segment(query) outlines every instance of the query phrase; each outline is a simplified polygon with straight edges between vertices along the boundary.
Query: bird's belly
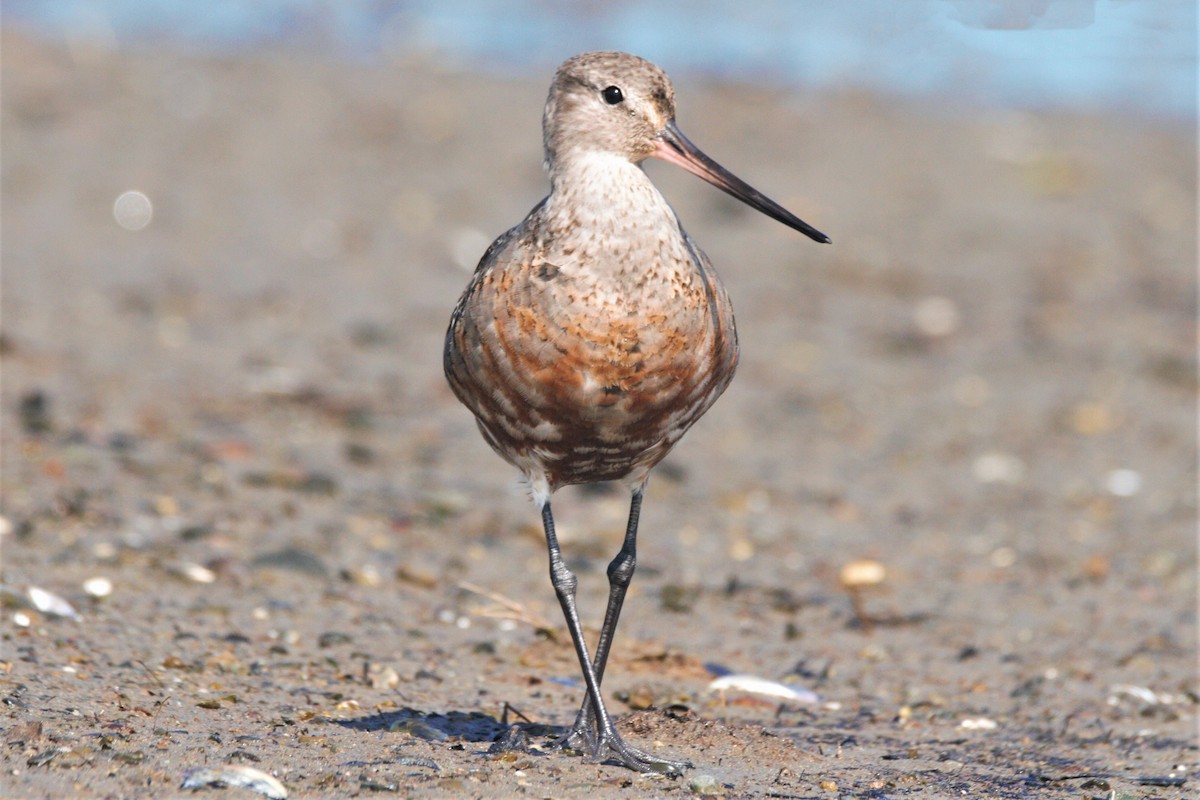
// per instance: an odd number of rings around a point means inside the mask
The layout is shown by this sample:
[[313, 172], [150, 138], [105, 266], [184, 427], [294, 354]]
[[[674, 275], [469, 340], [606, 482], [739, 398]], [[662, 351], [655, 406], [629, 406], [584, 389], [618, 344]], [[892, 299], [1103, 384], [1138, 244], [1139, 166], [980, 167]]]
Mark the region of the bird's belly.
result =
[[455, 393], [474, 413], [485, 438], [497, 452], [534, 481], [545, 478], [550, 487], [596, 481], [643, 478], [717, 398], [732, 379], [737, 360], [737, 342], [731, 306], [721, 285], [694, 249], [688, 254], [669, 252], [608, 254], [602, 259], [575, 254], [575, 260], [537, 257], [483, 274], [469, 288], [455, 313], [447, 343], [446, 372]]
[[719, 334], [705, 317], [659, 315], [654, 319], [573, 322], [539, 313], [534, 324], [522, 324], [517, 313], [517, 324], [497, 327], [497, 337], [486, 344], [491, 351], [486, 360], [497, 367], [503, 378], [494, 383], [490, 413], [477, 413], [483, 433], [496, 450], [513, 462], [535, 460], [549, 474], [554, 485], [621, 479], [651, 469], [729, 384], [736, 361], [736, 342]]

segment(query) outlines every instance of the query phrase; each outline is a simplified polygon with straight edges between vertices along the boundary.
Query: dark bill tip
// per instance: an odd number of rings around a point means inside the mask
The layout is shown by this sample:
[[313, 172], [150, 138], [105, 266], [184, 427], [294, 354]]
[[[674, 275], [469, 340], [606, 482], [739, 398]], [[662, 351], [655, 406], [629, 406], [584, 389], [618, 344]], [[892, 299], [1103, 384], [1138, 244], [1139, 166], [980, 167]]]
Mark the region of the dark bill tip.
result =
[[825, 234], [811, 226], [771, 199], [752, 187], [712, 159], [687, 139], [672, 120], [660, 135], [652, 156], [674, 164], [694, 174], [760, 212], [820, 243], [830, 243], [831, 239]]

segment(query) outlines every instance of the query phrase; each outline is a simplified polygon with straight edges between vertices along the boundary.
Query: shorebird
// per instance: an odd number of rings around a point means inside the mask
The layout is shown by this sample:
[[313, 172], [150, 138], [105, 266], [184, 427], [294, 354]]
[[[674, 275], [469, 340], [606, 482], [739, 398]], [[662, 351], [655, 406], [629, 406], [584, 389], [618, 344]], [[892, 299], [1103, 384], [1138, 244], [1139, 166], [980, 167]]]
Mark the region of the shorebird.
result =
[[[677, 216], [640, 167], [651, 156], [678, 165], [774, 219], [824, 244], [830, 239], [729, 172], [691, 143], [676, 126], [673, 85], [662, 70], [642, 58], [620, 52], [591, 52], [566, 60], [554, 76], [543, 116], [545, 161], [552, 192], [487, 249], [453, 312], [445, 340], [444, 371], [455, 396], [472, 411], [487, 443], [522, 474], [540, 511], [549, 554], [551, 582], [563, 612], [586, 685], [586, 694], [571, 730], [555, 744], [600, 762], [613, 761], [638, 771], [677, 774], [692, 765], [641, 751], [623, 741], [602, 698], [601, 683], [624, 599], [635, 569], [639, 513], [649, 473], [730, 384], [739, 356], [732, 306], [709, 260], [681, 226]], [[562, 485], [622, 481], [633, 495], [623, 544], [608, 568], [609, 596], [594, 655], [589, 654], [575, 600], [577, 580], [564, 561], [555, 532], [550, 496]]]

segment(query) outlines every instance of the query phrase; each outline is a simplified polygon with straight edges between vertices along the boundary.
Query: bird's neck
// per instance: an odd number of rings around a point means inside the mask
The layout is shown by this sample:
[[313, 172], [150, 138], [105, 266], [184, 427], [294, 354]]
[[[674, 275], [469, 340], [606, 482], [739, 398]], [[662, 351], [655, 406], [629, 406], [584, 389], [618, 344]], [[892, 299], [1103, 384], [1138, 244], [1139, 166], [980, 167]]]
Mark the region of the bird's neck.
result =
[[585, 153], [554, 162], [550, 171], [552, 190], [544, 209], [545, 220], [554, 231], [587, 230], [602, 232], [608, 236], [639, 238], [647, 233], [656, 235], [677, 226], [674, 212], [652, 183], [641, 167], [620, 156], [601, 153]]
[[[554, 188], [541, 208], [541, 219], [534, 226], [540, 239], [533, 245], [541, 258], [555, 266], [562, 279], [550, 291], [564, 290], [568, 296], [586, 296], [623, 319], [645, 308], [676, 309], [685, 312], [699, 304], [705, 293], [696, 249], [688, 241], [673, 210], [638, 165], [614, 156], [590, 155], [568, 163], [555, 163], [550, 171]], [[611, 320], [602, 314], [593, 325], [607, 331]]]

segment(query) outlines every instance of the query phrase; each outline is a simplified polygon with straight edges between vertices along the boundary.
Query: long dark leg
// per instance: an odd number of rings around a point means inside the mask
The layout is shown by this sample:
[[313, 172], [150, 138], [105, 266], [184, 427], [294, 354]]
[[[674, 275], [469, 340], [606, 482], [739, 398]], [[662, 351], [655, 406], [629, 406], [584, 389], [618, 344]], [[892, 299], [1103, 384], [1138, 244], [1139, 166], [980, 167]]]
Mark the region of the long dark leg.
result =
[[[643, 493], [641, 487], [633, 492], [628, 522], [622, 547], [609, 565], [607, 571], [610, 587], [605, 617], [600, 633], [593, 664], [598, 683], [602, 683], [607, 661], [627, 590], [636, 568], [636, 539]], [[573, 746], [586, 746], [595, 742], [595, 719], [590, 698], [585, 698], [569, 738]]]
[[618, 734], [601, 697], [600, 684], [625, 596], [636, 566], [636, 536], [642, 493], [640, 489], [634, 493], [624, 544], [608, 568], [610, 593], [594, 661], [589, 660], [575, 603], [576, 579], [563, 562], [555, 533], [549, 501], [542, 510], [550, 558], [551, 579], [568, 625], [587, 686], [587, 696], [572, 731], [563, 739], [563, 744], [573, 747], [587, 747], [598, 760], [613, 758], [633, 769], [645, 772], [679, 773], [691, 764], [664, 759], [641, 752], [625, 744]]
[[633, 492], [628, 522], [622, 547], [609, 565], [607, 571], [610, 588], [605, 617], [597, 645], [594, 666], [598, 682], [602, 681], [612, 643], [627, 590], [636, 569], [636, 542], [643, 492], [641, 488]]

